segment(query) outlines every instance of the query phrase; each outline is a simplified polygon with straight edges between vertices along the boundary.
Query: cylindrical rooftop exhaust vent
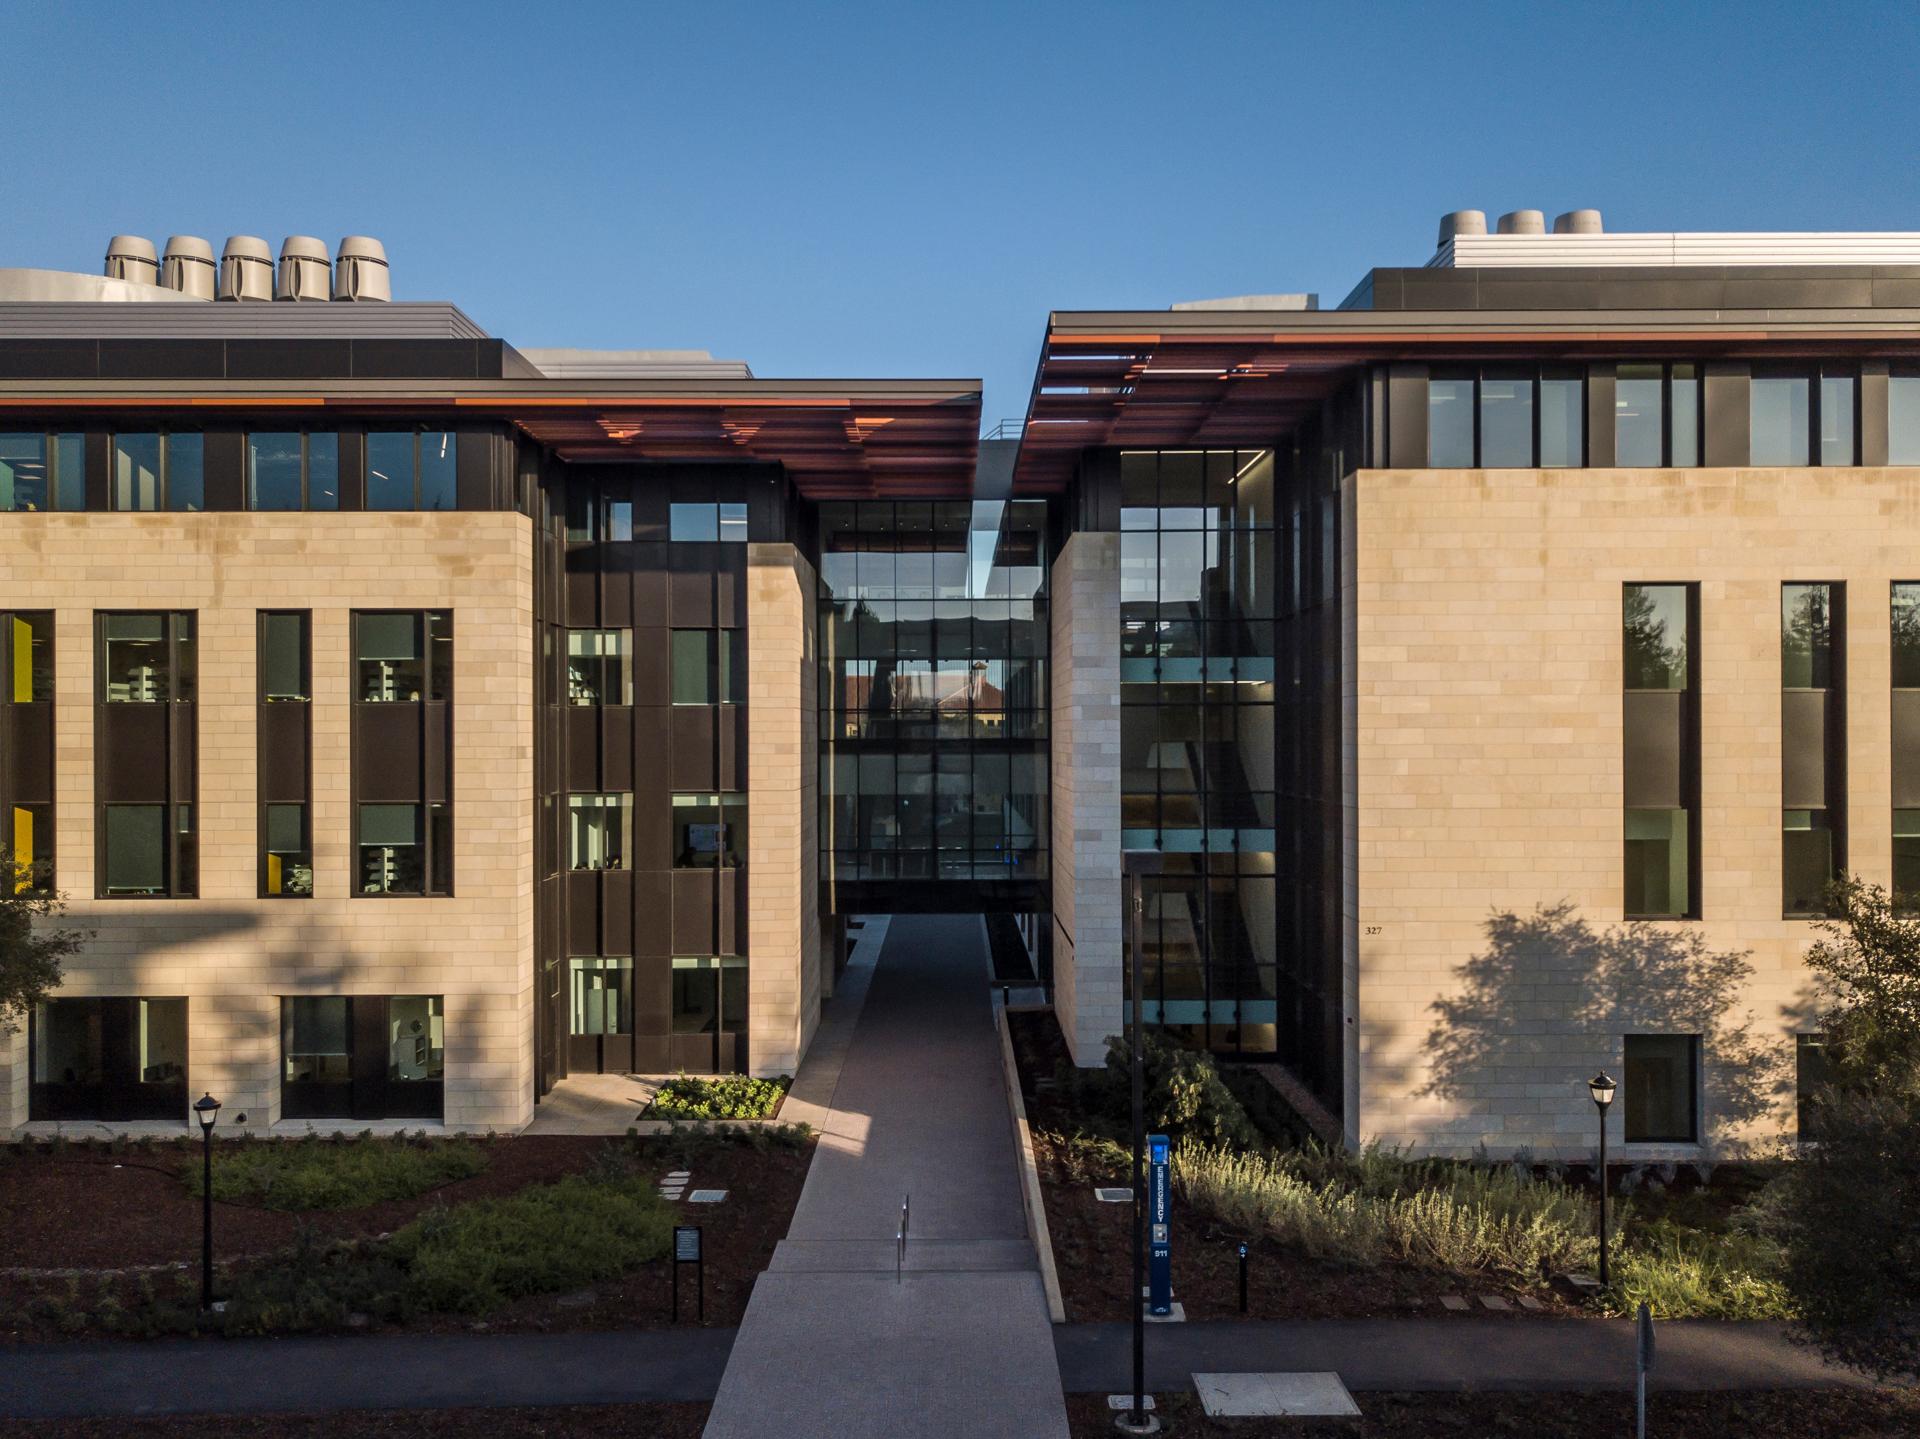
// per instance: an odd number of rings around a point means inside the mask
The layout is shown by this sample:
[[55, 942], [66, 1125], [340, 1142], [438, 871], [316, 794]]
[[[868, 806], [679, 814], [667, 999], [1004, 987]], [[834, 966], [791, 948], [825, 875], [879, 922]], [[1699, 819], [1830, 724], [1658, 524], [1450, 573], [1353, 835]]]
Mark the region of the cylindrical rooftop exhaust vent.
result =
[[1486, 214], [1479, 210], [1460, 210], [1443, 215], [1440, 219], [1438, 245], [1443, 247], [1458, 236], [1471, 236], [1487, 234]]
[[269, 301], [273, 298], [274, 272], [272, 253], [264, 239], [253, 236], [230, 236], [225, 244], [220, 265], [217, 297], [222, 300]]
[[200, 237], [175, 235], [168, 239], [161, 268], [161, 285], [196, 299], [213, 300], [216, 292], [217, 270], [210, 244]]
[[154, 245], [142, 236], [118, 235], [112, 238], [106, 251], [104, 273], [109, 278], [151, 285], [159, 282], [159, 263]]
[[350, 301], [391, 301], [390, 273], [384, 248], [379, 240], [366, 236], [346, 236], [340, 240], [333, 280], [332, 299]]
[[329, 295], [331, 267], [329, 253], [323, 242], [317, 238], [308, 236], [289, 236], [284, 239], [281, 249], [278, 276], [273, 297], [277, 300], [326, 300]]
[[1525, 209], [1506, 213], [1500, 216], [1498, 222], [1498, 233], [1505, 235], [1540, 235], [1545, 233], [1545, 219], [1542, 211], [1532, 209]]
[[1553, 224], [1553, 234], [1603, 234], [1602, 213], [1596, 209], [1580, 209], [1565, 212], [1556, 217]]

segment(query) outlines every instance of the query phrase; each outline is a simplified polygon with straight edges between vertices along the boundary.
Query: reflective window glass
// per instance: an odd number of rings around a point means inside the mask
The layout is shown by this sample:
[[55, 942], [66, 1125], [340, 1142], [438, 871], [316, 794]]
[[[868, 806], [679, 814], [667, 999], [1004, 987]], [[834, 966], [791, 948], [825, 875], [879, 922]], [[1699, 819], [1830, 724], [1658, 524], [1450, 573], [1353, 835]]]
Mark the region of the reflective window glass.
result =
[[1820, 450], [1819, 463], [1823, 466], [1850, 466], [1856, 463], [1855, 419], [1856, 399], [1856, 383], [1852, 374], [1823, 373], [1820, 380], [1819, 416], [1820, 420]]
[[1920, 583], [1894, 583], [1891, 588], [1891, 686], [1900, 689], [1920, 689]]
[[1833, 635], [1832, 630], [1832, 586], [1825, 584], [1787, 584], [1782, 586], [1781, 660], [1783, 689], [1825, 689], [1832, 686]]
[[1585, 382], [1575, 375], [1547, 372], [1540, 379], [1539, 416], [1540, 445], [1539, 464], [1543, 467], [1578, 467], [1585, 463], [1584, 430], [1585, 406]]
[[204, 509], [204, 436], [198, 433], [175, 433], [167, 436], [165, 443], [165, 472], [166, 508], [175, 511], [200, 511]]
[[568, 631], [567, 649], [568, 701], [574, 705], [629, 705], [633, 703], [632, 631], [628, 630], [575, 630]]
[[1686, 917], [1690, 912], [1690, 889], [1689, 816], [1684, 809], [1629, 809], [1625, 811], [1625, 913], [1628, 918]]
[[1674, 364], [1670, 369], [1669, 401], [1670, 419], [1670, 464], [1675, 467], [1696, 467], [1701, 463], [1700, 446], [1701, 389], [1697, 366], [1690, 364]]
[[716, 541], [720, 538], [718, 506], [711, 503], [675, 503], [670, 505], [669, 520], [669, 539], [673, 542], [695, 542]]
[[260, 697], [267, 702], [304, 701], [310, 699], [308, 626], [310, 617], [306, 611], [263, 611], [260, 615], [261, 644], [260, 655]]
[[355, 698], [364, 703], [388, 703], [422, 700], [425, 680], [421, 638], [421, 617], [415, 612], [398, 613], [360, 613], [355, 616], [358, 680]]
[[349, 999], [337, 996], [302, 996], [283, 998], [283, 1077], [286, 1082], [344, 1084], [351, 1080], [351, 1032]]
[[424, 892], [425, 866], [420, 819], [420, 806], [412, 804], [361, 804], [358, 808], [359, 881], [362, 894], [419, 894]]
[[156, 434], [121, 434], [113, 436], [113, 508], [117, 511], [158, 511], [161, 507], [161, 436]]
[[105, 893], [110, 896], [154, 896], [167, 894], [167, 831], [164, 805], [152, 804], [130, 805], [112, 804], [105, 807], [104, 823], [105, 857]]
[[306, 806], [302, 804], [270, 804], [265, 806], [262, 890], [268, 896], [309, 897], [313, 891], [312, 857], [307, 837]]
[[626, 868], [631, 848], [632, 826], [632, 797], [628, 794], [571, 794], [569, 798], [569, 868], [578, 871], [620, 870]]
[[1480, 379], [1480, 466], [1486, 468], [1516, 467], [1525, 468], [1534, 465], [1534, 383], [1530, 374], [1488, 370]]
[[575, 1035], [616, 1035], [632, 1033], [632, 996], [633, 960], [629, 957], [592, 956], [570, 958], [569, 963], [571, 983], [571, 1015], [570, 1032]]
[[444, 1080], [444, 1058], [445, 1042], [443, 1001], [440, 996], [392, 996], [387, 1001], [388, 1080], [403, 1082], [439, 1082]]
[[419, 509], [423, 511], [449, 511], [457, 508], [457, 462], [455, 438], [453, 432], [430, 431], [419, 434]]
[[1811, 421], [1811, 381], [1806, 375], [1754, 375], [1750, 387], [1751, 423], [1751, 463], [1757, 466], [1795, 467], [1808, 465], [1810, 457]]
[[256, 433], [247, 436], [249, 479], [249, 507], [256, 511], [294, 511], [303, 508], [302, 480], [303, 458], [302, 436], [297, 432]]
[[1664, 379], [1662, 366], [1655, 364], [1622, 364], [1617, 367], [1615, 387], [1615, 464], [1624, 468], [1658, 468], [1665, 463]]
[[1920, 374], [1895, 375], [1889, 377], [1888, 386], [1888, 462], [1894, 465], [1920, 465]]
[[1471, 468], [1474, 464], [1474, 383], [1472, 379], [1434, 377], [1428, 384], [1428, 465], [1435, 468]]
[[415, 477], [415, 434], [411, 431], [371, 431], [366, 436], [366, 486], [365, 509], [372, 511], [405, 511], [414, 509]]
[[0, 511], [44, 511], [52, 508], [53, 487], [46, 435], [39, 433], [0, 433]]
[[339, 436], [330, 432], [314, 432], [306, 436], [307, 492], [307, 508], [318, 511], [331, 511], [339, 509]]
[[1628, 585], [1624, 587], [1623, 628], [1625, 663], [1625, 688], [1632, 690], [1676, 690], [1688, 688], [1688, 593], [1685, 585]]

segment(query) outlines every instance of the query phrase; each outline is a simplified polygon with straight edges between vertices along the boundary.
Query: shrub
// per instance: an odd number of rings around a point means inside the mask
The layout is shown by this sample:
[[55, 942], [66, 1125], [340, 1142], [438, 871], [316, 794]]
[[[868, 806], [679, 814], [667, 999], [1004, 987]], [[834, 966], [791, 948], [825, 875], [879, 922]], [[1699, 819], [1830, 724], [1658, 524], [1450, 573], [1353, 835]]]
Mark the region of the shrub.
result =
[[[1221, 1145], [1252, 1148], [1262, 1137], [1238, 1099], [1223, 1081], [1211, 1056], [1178, 1044], [1162, 1034], [1149, 1032], [1143, 1047], [1143, 1069], [1145, 1120], [1149, 1131]], [[1056, 1091], [1092, 1132], [1114, 1139], [1128, 1137], [1131, 1123], [1130, 1058], [1125, 1040], [1110, 1036], [1104, 1069], [1084, 1070], [1063, 1062], [1055, 1072]]]
[[737, 1075], [708, 1078], [681, 1075], [664, 1083], [641, 1117], [663, 1119], [762, 1119], [774, 1113], [792, 1083], [790, 1075], [768, 1080]]
[[1794, 1317], [1794, 1305], [1781, 1277], [1781, 1252], [1768, 1239], [1742, 1234], [1713, 1235], [1656, 1224], [1634, 1233], [1613, 1260], [1608, 1305], [1617, 1312], [1631, 1314], [1645, 1301], [1656, 1318], [1773, 1319]]
[[478, 1200], [424, 1215], [395, 1234], [384, 1251], [406, 1268], [411, 1294], [424, 1309], [479, 1314], [509, 1299], [582, 1287], [666, 1254], [673, 1217], [651, 1181], [633, 1175], [611, 1183], [573, 1175], [554, 1183], [531, 1186], [510, 1196]]
[[327, 1244], [302, 1225], [291, 1253], [278, 1263], [240, 1272], [230, 1283], [223, 1330], [230, 1335], [256, 1335], [335, 1330], [347, 1327], [355, 1314], [372, 1321], [403, 1321], [419, 1309], [411, 1279], [404, 1265], [383, 1245], [348, 1242]]
[[1504, 1166], [1493, 1169], [1456, 1168], [1436, 1185], [1434, 1168], [1371, 1149], [1352, 1159], [1321, 1148], [1274, 1154], [1236, 1154], [1222, 1148], [1187, 1142], [1176, 1153], [1173, 1176], [1190, 1203], [1232, 1226], [1266, 1235], [1314, 1256], [1371, 1265], [1391, 1260], [1453, 1272], [1497, 1270], [1527, 1277], [1589, 1261], [1595, 1248], [1592, 1206], [1577, 1194]]
[[[482, 1146], [466, 1140], [434, 1141], [362, 1137], [328, 1144], [315, 1139], [222, 1146], [215, 1149], [212, 1187], [217, 1200], [285, 1211], [307, 1211], [355, 1208], [386, 1201], [407, 1199], [483, 1171], [489, 1160]], [[202, 1167], [193, 1163], [183, 1174], [190, 1192], [198, 1196], [202, 1189]]]

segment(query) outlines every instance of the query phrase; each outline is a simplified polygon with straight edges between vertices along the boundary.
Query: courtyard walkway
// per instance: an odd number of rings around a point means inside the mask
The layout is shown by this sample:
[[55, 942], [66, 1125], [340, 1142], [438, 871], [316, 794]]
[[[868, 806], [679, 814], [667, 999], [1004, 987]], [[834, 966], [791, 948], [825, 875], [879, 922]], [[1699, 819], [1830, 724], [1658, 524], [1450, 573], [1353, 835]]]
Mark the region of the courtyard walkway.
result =
[[[1067, 1426], [1052, 1331], [1021, 1202], [1013, 1137], [987, 978], [986, 934], [978, 917], [895, 916], [870, 979], [864, 1001], [843, 1051], [829, 1034], [820, 1058], [838, 1070], [829, 1096], [811, 1093], [821, 1137], [788, 1237], [757, 1282], [705, 1431], [710, 1439], [942, 1435], [957, 1432], [1010, 1439], [1065, 1439]], [[903, 1198], [911, 1199], [905, 1269], [896, 1280], [896, 1236]]]

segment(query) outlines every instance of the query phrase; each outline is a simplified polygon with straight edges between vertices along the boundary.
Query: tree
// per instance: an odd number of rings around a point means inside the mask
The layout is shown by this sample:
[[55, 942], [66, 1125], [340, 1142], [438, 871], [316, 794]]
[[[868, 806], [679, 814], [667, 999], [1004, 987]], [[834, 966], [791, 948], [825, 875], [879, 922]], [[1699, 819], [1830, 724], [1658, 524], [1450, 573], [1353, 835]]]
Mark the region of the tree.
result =
[[1803, 1157], [1783, 1181], [1775, 1211], [1786, 1255], [1785, 1280], [1813, 1340], [1831, 1358], [1886, 1379], [1920, 1369], [1920, 1153], [1912, 1139], [1920, 1129], [1920, 918], [1903, 917], [1885, 890], [1844, 876], [1828, 887], [1823, 935], [1805, 956], [1820, 984], [1828, 1072], [1809, 1109]]
[[64, 901], [44, 883], [44, 872], [15, 864], [10, 854], [0, 849], [0, 875], [14, 874], [14, 884], [0, 884], [0, 1035], [16, 1033], [28, 1012], [62, 982], [61, 959], [78, 951], [89, 936], [84, 932], [47, 928], [45, 922], [65, 913]]

